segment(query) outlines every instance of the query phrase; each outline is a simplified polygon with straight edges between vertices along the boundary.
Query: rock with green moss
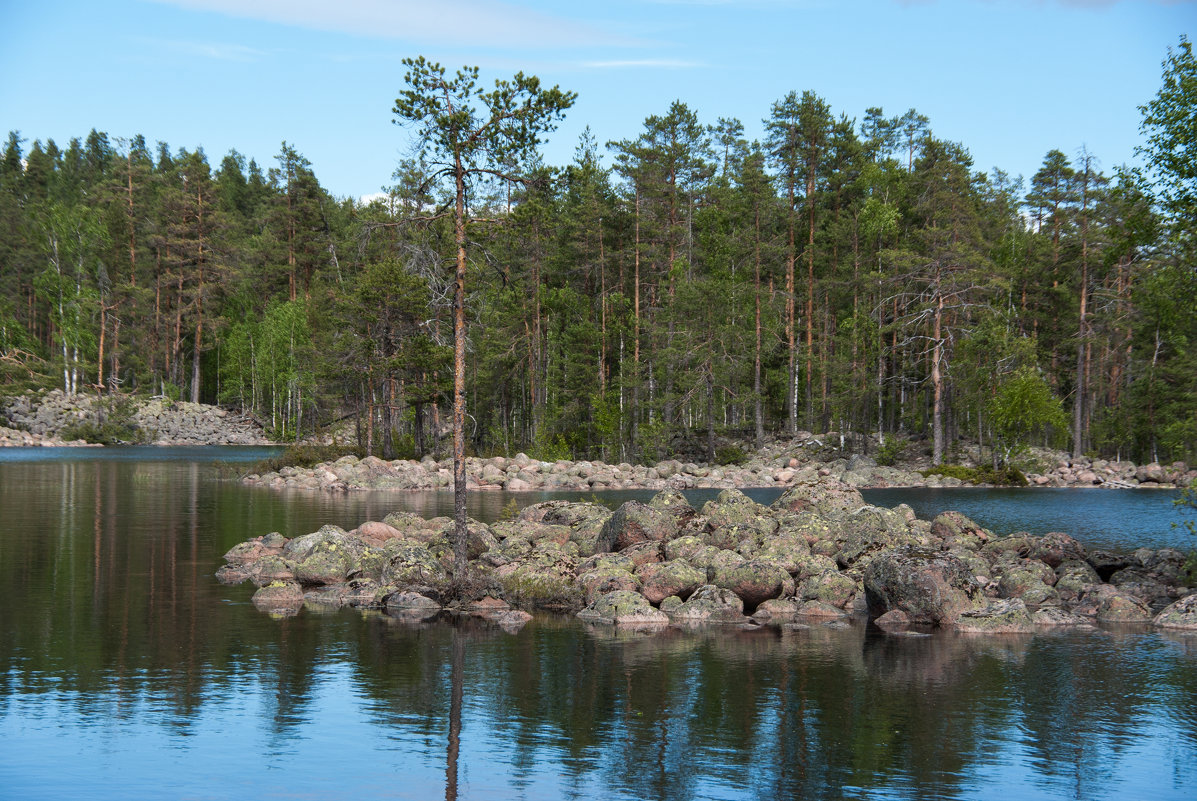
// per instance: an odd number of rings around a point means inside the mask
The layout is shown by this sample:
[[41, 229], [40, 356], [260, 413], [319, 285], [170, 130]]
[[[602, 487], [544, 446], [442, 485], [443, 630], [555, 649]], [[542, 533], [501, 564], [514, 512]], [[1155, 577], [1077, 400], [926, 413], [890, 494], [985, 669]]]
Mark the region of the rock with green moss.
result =
[[297, 583], [291, 582], [277, 582], [262, 587], [256, 591], [251, 600], [255, 607], [270, 614], [290, 616], [296, 614], [303, 605], [303, 591]]
[[956, 620], [954, 627], [957, 631], [975, 633], [1022, 633], [1034, 631], [1035, 625], [1025, 603], [1018, 597], [996, 601], [983, 607], [962, 612]]
[[1097, 586], [1101, 584], [1101, 580], [1097, 573], [1088, 562], [1080, 560], [1068, 560], [1059, 565], [1056, 569], [1057, 578], [1054, 587], [1061, 598], [1067, 601], [1074, 601], [1093, 590]]
[[850, 605], [857, 594], [858, 590], [857, 582], [844, 573], [837, 571], [825, 571], [807, 578], [796, 588], [795, 596], [802, 600], [818, 600], [842, 609]]
[[804, 537], [793, 532], [785, 531], [779, 531], [765, 543], [754, 555], [757, 559], [775, 564], [792, 574], [797, 573], [803, 561], [810, 558], [811, 554], [809, 546]]
[[993, 565], [993, 571], [998, 580], [999, 592], [1003, 598], [1023, 598], [1029, 603], [1034, 603], [1024, 597], [1029, 592], [1045, 586], [1050, 587], [1056, 583], [1057, 577], [1054, 571], [1044, 563], [1035, 559], [1025, 559], [1009, 555], [1004, 558], [996, 560]]
[[913, 622], [945, 626], [951, 625], [963, 612], [976, 607], [980, 595], [979, 588], [968, 566], [959, 559], [945, 552], [912, 546], [907, 546], [880, 553], [872, 560], [864, 571], [864, 584], [870, 617], [877, 617], [893, 609], [903, 610]]
[[684, 560], [670, 560], [664, 562], [650, 563], [639, 566], [636, 570], [636, 575], [642, 584], [640, 591], [650, 603], [658, 604], [670, 596], [677, 596], [684, 601], [700, 586], [706, 583], [706, 572], [697, 568]]
[[665, 541], [677, 532], [677, 524], [671, 515], [636, 501], [629, 501], [620, 506], [604, 524], [599, 534], [595, 549], [601, 551], [620, 551], [630, 546], [647, 541]]
[[443, 583], [449, 579], [444, 567], [427, 545], [400, 541], [403, 543], [394, 547], [380, 575], [380, 583], [404, 586]]
[[1139, 599], [1126, 593], [1115, 591], [1111, 592], [1107, 591], [1102, 594], [1096, 610], [1096, 618], [1099, 622], [1116, 623], [1145, 622], [1150, 621], [1154, 618], [1147, 605]]
[[993, 538], [991, 533], [960, 512], [949, 511], [939, 514], [931, 523], [931, 535], [940, 541], [943, 550], [950, 550], [956, 547], [960, 547], [975, 551], [981, 548]]
[[1152, 620], [1154, 625], [1162, 628], [1192, 630], [1197, 630], [1197, 593], [1186, 596], [1164, 608]]
[[578, 618], [589, 622], [631, 626], [663, 626], [669, 624], [669, 616], [653, 607], [643, 596], [636, 592], [623, 590], [608, 593], [600, 596], [576, 614]]
[[720, 623], [743, 624], [747, 619], [744, 614], [744, 603], [733, 591], [712, 585], [702, 585], [685, 602], [677, 605], [672, 604], [666, 609], [664, 601], [661, 606], [672, 620], [693, 623]]
[[706, 518], [707, 540], [709, 544], [724, 549], [737, 549], [744, 539], [758, 542], [777, 531], [778, 523], [768, 508], [751, 500], [739, 490], [725, 489], [713, 500], [703, 506], [702, 515]]
[[773, 508], [780, 511], [799, 512], [812, 512], [822, 517], [834, 519], [845, 517], [865, 505], [863, 497], [857, 489], [843, 482], [830, 478], [821, 477], [814, 471], [805, 470], [795, 477], [793, 485], [774, 502]]
[[794, 583], [788, 572], [774, 564], [758, 560], [746, 560], [739, 564], [714, 568], [711, 584], [730, 590], [742, 599], [747, 608], [754, 609], [763, 601], [780, 597], [793, 593]]
[[911, 535], [905, 516], [893, 510], [871, 506], [863, 506], [844, 517], [844, 527], [847, 532], [844, 542], [836, 555], [836, 562], [845, 567], [866, 564], [876, 553], [905, 545], [922, 545]]
[[666, 489], [655, 494], [648, 505], [653, 508], [666, 513], [672, 517], [679, 529], [688, 523], [696, 516], [697, 512], [681, 492], [675, 489]]
[[639, 592], [641, 588], [641, 580], [626, 569], [611, 567], [602, 567], [578, 575], [576, 581], [583, 593], [584, 598], [587, 603], [592, 603], [597, 597], [619, 590], [635, 592]]

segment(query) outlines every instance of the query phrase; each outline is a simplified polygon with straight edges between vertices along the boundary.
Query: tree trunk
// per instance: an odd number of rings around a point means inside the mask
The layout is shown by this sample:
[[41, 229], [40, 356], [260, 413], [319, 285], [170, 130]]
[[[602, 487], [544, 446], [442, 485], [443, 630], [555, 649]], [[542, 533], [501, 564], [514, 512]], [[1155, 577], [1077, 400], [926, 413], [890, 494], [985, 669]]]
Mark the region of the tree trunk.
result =
[[467, 553], [468, 531], [466, 509], [465, 423], [466, 413], [465, 372], [466, 328], [465, 312], [466, 244], [465, 205], [465, 173], [459, 157], [456, 164], [455, 238], [457, 251], [454, 292], [454, 389], [453, 422], [454, 498], [454, 516], [455, 522], [453, 542], [454, 562], [453, 581], [460, 586], [466, 580], [468, 569], [468, 557]]

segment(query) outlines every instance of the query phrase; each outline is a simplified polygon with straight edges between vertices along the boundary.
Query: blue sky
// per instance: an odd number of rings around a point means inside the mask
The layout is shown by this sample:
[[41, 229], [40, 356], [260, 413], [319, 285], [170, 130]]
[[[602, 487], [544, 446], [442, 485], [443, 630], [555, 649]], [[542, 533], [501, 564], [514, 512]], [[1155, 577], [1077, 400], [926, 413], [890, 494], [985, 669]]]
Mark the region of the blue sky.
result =
[[1172, 0], [606, 0], [600, 3], [461, 0], [36, 0], [0, 0], [0, 133], [18, 129], [26, 140], [53, 138], [62, 145], [94, 127], [118, 138], [140, 134], [175, 148], [203, 146], [214, 166], [231, 147], [271, 167], [284, 138], [309, 159], [323, 185], [338, 196], [370, 194], [388, 183], [396, 162], [409, 151], [405, 130], [393, 124], [392, 105], [403, 80], [402, 58], [421, 54], [452, 68], [477, 64], [488, 81], [523, 70], [580, 96], [544, 151], [549, 163], [566, 164], [587, 124], [600, 142], [638, 136], [645, 116], [664, 113], [675, 98], [685, 102], [708, 124], [723, 116], [742, 119], [750, 138], [759, 137], [771, 104], [791, 90], [814, 90], [839, 112], [859, 120], [870, 105], [895, 115], [913, 107], [930, 118], [934, 135], [964, 143], [980, 170], [995, 167], [1029, 178], [1053, 147], [1073, 157], [1083, 145], [1096, 155], [1105, 171], [1135, 159], [1140, 111], [1160, 86], [1160, 63], [1182, 34], [1197, 34], [1197, 1]]

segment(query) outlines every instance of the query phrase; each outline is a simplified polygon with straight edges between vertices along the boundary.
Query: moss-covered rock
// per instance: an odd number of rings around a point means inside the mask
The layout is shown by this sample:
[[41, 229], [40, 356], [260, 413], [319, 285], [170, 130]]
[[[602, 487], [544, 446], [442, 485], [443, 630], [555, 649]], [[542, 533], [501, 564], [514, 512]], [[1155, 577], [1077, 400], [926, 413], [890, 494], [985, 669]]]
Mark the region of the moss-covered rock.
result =
[[1155, 626], [1174, 629], [1197, 630], [1197, 594], [1190, 594], [1166, 607], [1155, 616], [1152, 621]]
[[388, 549], [389, 553], [380, 575], [380, 583], [398, 586], [423, 585], [436, 585], [446, 582], [448, 577], [444, 567], [427, 545], [402, 541], [398, 542], [402, 543]]
[[979, 589], [967, 565], [949, 553], [908, 546], [880, 553], [872, 560], [864, 571], [864, 582], [870, 617], [877, 617], [893, 609], [900, 609], [908, 614], [913, 622], [949, 626], [965, 611], [977, 607]]
[[944, 550], [960, 547], [975, 551], [982, 547], [992, 539], [992, 534], [961, 513], [953, 511], [940, 513], [931, 523], [931, 535], [939, 541]]
[[597, 597], [616, 591], [640, 592], [642, 581], [626, 569], [608, 567], [604, 567], [578, 574], [576, 581], [583, 593], [584, 599], [588, 604], [593, 602]]
[[763, 601], [780, 597], [793, 592], [793, 580], [788, 572], [774, 564], [758, 560], [747, 560], [735, 565], [731, 565], [714, 568], [711, 583], [718, 587], [730, 590], [742, 599], [747, 609], [753, 610]]
[[662, 609], [672, 619], [685, 622], [728, 623], [740, 624], [746, 621], [743, 601], [732, 591], [712, 585], [702, 585], [684, 603], [667, 605], [662, 601]]
[[578, 618], [590, 622], [637, 626], [663, 626], [668, 624], [669, 620], [668, 616], [654, 607], [640, 594], [632, 591], [614, 591], [600, 596], [577, 613]]
[[1033, 631], [1035, 626], [1024, 602], [1020, 598], [998, 600], [981, 608], [962, 611], [954, 625], [955, 629], [962, 632], [985, 633], [1020, 633]]
[[639, 566], [636, 570], [636, 575], [642, 584], [640, 591], [650, 603], [658, 604], [670, 596], [677, 596], [684, 601], [700, 586], [706, 583], [706, 572], [697, 568], [684, 560], [670, 560], [664, 562], [650, 563]]
[[597, 550], [610, 551], [620, 551], [632, 545], [648, 541], [665, 541], [677, 532], [677, 524], [671, 515], [636, 501], [629, 501], [620, 506], [603, 525], [598, 536]]
[[856, 581], [847, 575], [838, 571], [825, 571], [809, 577], [802, 581], [795, 591], [796, 597], [802, 600], [815, 600], [824, 602], [841, 609], [847, 607], [856, 596], [858, 589]]

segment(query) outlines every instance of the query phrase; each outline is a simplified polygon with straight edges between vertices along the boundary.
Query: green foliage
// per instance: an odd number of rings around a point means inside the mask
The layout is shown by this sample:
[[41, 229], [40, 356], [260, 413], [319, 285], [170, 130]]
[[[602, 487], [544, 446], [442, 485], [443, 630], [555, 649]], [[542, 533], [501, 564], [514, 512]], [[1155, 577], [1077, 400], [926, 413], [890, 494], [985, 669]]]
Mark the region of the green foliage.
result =
[[520, 508], [516, 498], [512, 497], [503, 505], [499, 515], [499, 520], [503, 522], [507, 522], [515, 519], [518, 515]]
[[1027, 439], [1032, 435], [1065, 430], [1067, 419], [1061, 403], [1052, 393], [1046, 381], [1038, 371], [1030, 367], [1021, 367], [1003, 381], [989, 404], [989, 414], [996, 434], [1004, 449], [1003, 464], [1007, 462], [1028, 445]]
[[287, 447], [281, 454], [256, 462], [245, 472], [261, 474], [269, 472], [276, 472], [285, 467], [310, 468], [322, 463], [329, 463], [348, 455], [362, 458], [367, 455], [364, 450], [356, 446], [296, 444]]
[[79, 440], [102, 445], [137, 444], [151, 441], [156, 432], [142, 430], [137, 425], [133, 417], [137, 407], [136, 401], [129, 396], [115, 395], [97, 401], [94, 406], [94, 419], [80, 422], [64, 428], [59, 434], [60, 438], [67, 441]]
[[716, 464], [723, 465], [741, 465], [747, 462], [749, 457], [742, 447], [735, 445], [725, 445], [716, 449], [715, 458]]
[[[1181, 514], [1189, 515], [1197, 514], [1197, 480], [1188, 486], [1181, 489], [1179, 497], [1174, 500], [1173, 504], [1180, 510]], [[1197, 536], [1197, 520], [1187, 519], [1172, 524], [1174, 528], [1184, 528], [1192, 535]]]
[[921, 472], [924, 477], [938, 476], [955, 478], [962, 481], [979, 484], [989, 484], [997, 486], [1027, 486], [1028, 482], [1025, 475], [1018, 469], [1008, 465], [995, 469], [991, 466], [987, 465], [972, 467], [944, 464]]
[[877, 463], [881, 466], [894, 466], [905, 451], [907, 447], [907, 441], [891, 434], [889, 437], [884, 438], [876, 456]]
[[529, 448], [529, 456], [541, 461], [552, 462], [573, 459], [573, 454], [565, 436], [560, 433], [553, 435], [546, 433], [539, 433]]

